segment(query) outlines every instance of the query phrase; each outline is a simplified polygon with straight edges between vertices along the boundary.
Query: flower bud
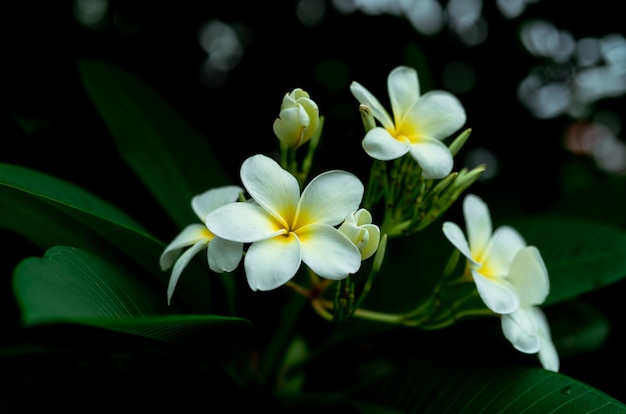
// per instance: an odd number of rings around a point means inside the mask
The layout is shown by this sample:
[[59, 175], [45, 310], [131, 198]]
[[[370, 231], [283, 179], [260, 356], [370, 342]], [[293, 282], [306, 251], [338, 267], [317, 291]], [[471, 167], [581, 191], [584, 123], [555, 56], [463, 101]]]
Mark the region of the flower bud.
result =
[[372, 217], [368, 210], [364, 209], [361, 209], [349, 215], [342, 224], [338, 230], [354, 243], [361, 253], [361, 259], [365, 260], [374, 254], [378, 247], [380, 239], [380, 231], [378, 227], [372, 223]]
[[296, 148], [304, 144], [309, 141], [316, 131], [319, 125], [320, 121], [318, 106], [314, 101], [310, 99], [309, 94], [300, 88], [296, 88], [290, 93], [285, 94], [280, 109], [279, 117], [274, 121], [273, 128], [275, 134], [281, 142], [290, 148]]

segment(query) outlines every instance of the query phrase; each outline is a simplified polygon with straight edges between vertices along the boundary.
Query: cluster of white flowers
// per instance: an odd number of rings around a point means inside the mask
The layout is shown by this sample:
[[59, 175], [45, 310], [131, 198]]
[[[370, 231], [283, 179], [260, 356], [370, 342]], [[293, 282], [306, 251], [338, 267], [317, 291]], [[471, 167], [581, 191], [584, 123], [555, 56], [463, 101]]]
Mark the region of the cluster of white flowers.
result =
[[[243, 258], [246, 277], [251, 290], [267, 291], [285, 285], [295, 277], [303, 262], [315, 275], [330, 281], [343, 281], [360, 270], [363, 261], [381, 252], [374, 268], [380, 268], [386, 239], [399, 233], [380, 231], [392, 228], [373, 224], [371, 212], [361, 206], [366, 188], [354, 174], [341, 170], [326, 171], [307, 182], [308, 166], [298, 167], [294, 153], [309, 141], [309, 156], [314, 150], [322, 125], [317, 105], [304, 90], [297, 88], [284, 96], [279, 115], [272, 126], [281, 146], [282, 164], [263, 154], [253, 155], [243, 162], [239, 173], [243, 186], [226, 186], [210, 190], [192, 199], [192, 208], [202, 223], [188, 225], [164, 250], [159, 264], [164, 271], [173, 268], [168, 289], [168, 303], [183, 270], [195, 255], [206, 248], [209, 268], [216, 272], [231, 272], [238, 267]], [[468, 134], [462, 134], [450, 147], [441, 142], [465, 124], [467, 114], [458, 99], [448, 92], [436, 90], [421, 95], [417, 73], [412, 67], [400, 66], [390, 72], [387, 81], [393, 118], [378, 99], [357, 82], [351, 82], [350, 91], [359, 102], [366, 132], [361, 145], [368, 155], [380, 162], [413, 159], [416, 167], [394, 171], [407, 176], [393, 185], [409, 185], [417, 192], [425, 180], [443, 180], [432, 187], [436, 198], [447, 200], [446, 209], [456, 198], [456, 194], [466, 188], [482, 170], [472, 174], [453, 173], [453, 148], [462, 145]], [[504, 335], [521, 353], [537, 353], [544, 368], [558, 372], [559, 361], [544, 314], [539, 308], [549, 293], [548, 273], [537, 247], [527, 246], [520, 233], [505, 225], [492, 233], [491, 219], [486, 204], [474, 194], [464, 198], [463, 208], [467, 227], [467, 239], [459, 226], [451, 222], [444, 222], [443, 233], [467, 259], [467, 268], [486, 307], [500, 316]], [[401, 187], [406, 198], [397, 199], [385, 195], [385, 208], [391, 208], [388, 203], [408, 200], [412, 206], [417, 202], [409, 190]], [[443, 191], [451, 188], [454, 195], [443, 197]], [[410, 208], [415, 220], [423, 220]]]

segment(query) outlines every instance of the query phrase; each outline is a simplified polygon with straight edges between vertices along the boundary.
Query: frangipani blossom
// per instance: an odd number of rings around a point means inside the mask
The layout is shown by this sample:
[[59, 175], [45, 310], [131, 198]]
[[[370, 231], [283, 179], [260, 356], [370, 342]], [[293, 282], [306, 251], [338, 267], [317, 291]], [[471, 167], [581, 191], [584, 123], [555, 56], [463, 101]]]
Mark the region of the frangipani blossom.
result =
[[501, 324], [504, 335], [513, 345], [519, 351], [530, 354], [537, 353], [544, 368], [556, 372], [559, 368], [559, 357], [551, 339], [550, 330], [545, 316], [539, 307], [545, 300], [549, 292], [549, 280], [547, 270], [539, 251], [533, 246], [529, 246], [522, 249], [517, 255], [512, 263], [509, 275], [509, 281], [514, 285], [518, 292], [521, 300], [520, 307], [512, 313], [501, 316]]
[[280, 109], [279, 118], [276, 119], [273, 125], [274, 132], [281, 142], [290, 148], [296, 148], [304, 144], [309, 141], [318, 128], [320, 121], [318, 106], [313, 100], [311, 100], [309, 94], [300, 88], [296, 88], [290, 93], [285, 94]]
[[381, 127], [374, 127], [367, 132], [362, 143], [364, 150], [373, 158], [385, 161], [399, 158], [409, 153], [421, 167], [423, 177], [427, 179], [436, 179], [446, 177], [453, 169], [453, 157], [448, 147], [440, 141], [459, 129], [466, 121], [466, 113], [461, 103], [454, 95], [442, 90], [430, 91], [421, 96], [417, 73], [412, 67], [400, 66], [390, 72], [387, 83], [393, 119], [376, 97], [355, 80], [350, 86], [351, 92], [360, 103], [369, 107], [374, 118], [380, 122]]
[[237, 242], [251, 243], [245, 255], [244, 264], [248, 283], [252, 290], [271, 290], [284, 284], [294, 276], [303, 262], [320, 277], [336, 280], [342, 279], [357, 271], [361, 264], [361, 254], [358, 248], [336, 228], [349, 214], [357, 210], [362, 199], [364, 191], [363, 185], [357, 177], [350, 173], [338, 170], [325, 172], [314, 178], [301, 193], [296, 178], [282, 168], [271, 158], [259, 154], [246, 159], [242, 165], [240, 174], [243, 185], [254, 202], [246, 203], [231, 203], [212, 211], [206, 218], [207, 225], [217, 236]]
[[193, 197], [191, 203], [193, 211], [202, 222], [188, 225], [181, 232], [165, 249], [160, 257], [160, 267], [164, 271], [174, 266], [170, 278], [167, 293], [168, 304], [169, 304], [177, 283], [183, 271], [195, 255], [207, 247], [207, 258], [210, 269], [218, 273], [229, 272], [235, 269], [241, 260], [243, 252], [243, 243], [228, 241], [214, 235], [204, 223], [206, 215], [218, 207], [236, 201], [243, 189], [238, 186], [225, 186], [209, 190]]
[[518, 309], [520, 305], [520, 296], [517, 289], [509, 279], [509, 273], [515, 256], [527, 245], [521, 235], [514, 229], [508, 226], [501, 226], [492, 233], [492, 223], [487, 205], [477, 196], [470, 194], [465, 197], [463, 204], [463, 210], [467, 232], [467, 239], [458, 224], [450, 222], [443, 223], [443, 232], [448, 239], [468, 260], [469, 269], [481, 298], [487, 307], [494, 312], [500, 314], [508, 314]]
[[378, 226], [372, 223], [372, 217], [370, 212], [365, 209], [360, 209], [353, 213], [349, 214], [339, 228], [339, 231], [351, 240], [357, 247], [361, 253], [361, 260], [365, 260], [373, 255], [377, 250], [380, 240], [380, 230]]

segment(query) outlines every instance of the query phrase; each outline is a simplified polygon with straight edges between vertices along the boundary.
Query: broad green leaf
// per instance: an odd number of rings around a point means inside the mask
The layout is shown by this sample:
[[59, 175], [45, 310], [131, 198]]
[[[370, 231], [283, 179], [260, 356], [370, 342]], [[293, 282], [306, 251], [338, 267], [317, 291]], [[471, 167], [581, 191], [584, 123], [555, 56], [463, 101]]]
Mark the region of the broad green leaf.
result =
[[91, 60], [80, 60], [79, 65], [80, 76], [88, 93], [111, 133], [122, 157], [174, 221], [181, 229], [190, 222], [197, 220], [190, 208], [190, 201], [193, 196], [214, 187], [230, 183], [213, 152], [207, 138], [201, 135], [172, 105], [167, 102], [142, 80], [110, 63]]
[[[169, 273], [161, 271], [158, 266], [159, 256], [166, 246], [146, 232], [138, 223], [114, 206], [73, 184], [31, 169], [0, 162], [0, 209], [4, 212], [0, 216], [0, 226], [19, 234], [44, 250], [56, 245], [66, 245], [83, 248], [112, 256], [125, 255], [155, 276], [164, 293]], [[207, 273], [191, 262], [180, 282], [177, 298], [184, 298], [189, 306], [198, 311], [208, 311], [207, 298], [209, 290], [209, 280]]]
[[534, 217], [526, 219], [513, 220], [508, 223], [517, 229], [524, 237], [528, 244], [537, 246], [541, 253], [549, 273], [551, 289], [545, 305], [564, 301], [611, 284], [626, 277], [626, 231], [603, 223], [571, 218], [549, 217]]
[[608, 318], [589, 303], [579, 299], [575, 299], [560, 303], [544, 310], [547, 316], [551, 331], [552, 339], [559, 353], [561, 359], [597, 350], [601, 348], [609, 337], [611, 327]]
[[626, 413], [626, 405], [603, 392], [565, 375], [537, 368], [528, 368], [490, 364], [479, 364], [471, 362], [447, 363], [424, 362], [414, 361], [375, 381], [348, 399], [354, 408], [362, 413], [385, 412], [422, 413], [426, 412], [439, 413], [537, 413]]
[[26, 258], [15, 268], [13, 283], [15, 295], [20, 308], [23, 322], [26, 327], [54, 323], [72, 323], [98, 327], [170, 342], [189, 342], [202, 337], [216, 340], [217, 336], [227, 339], [233, 336], [244, 336], [250, 332], [251, 324], [244, 319], [211, 315], [176, 315], [176, 308], [167, 306], [163, 299], [164, 293], [152, 284], [85, 250], [70, 247], [56, 246], [47, 251], [43, 258]]

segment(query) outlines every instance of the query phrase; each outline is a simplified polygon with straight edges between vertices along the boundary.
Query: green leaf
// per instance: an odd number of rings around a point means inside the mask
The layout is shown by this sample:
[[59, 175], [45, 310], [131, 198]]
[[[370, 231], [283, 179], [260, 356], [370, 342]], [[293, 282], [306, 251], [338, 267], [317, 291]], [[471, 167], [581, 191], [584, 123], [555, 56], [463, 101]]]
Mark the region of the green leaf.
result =
[[[422, 413], [426, 412], [439, 413], [541, 413], [626, 413], [626, 406], [614, 398], [590, 386], [565, 375], [537, 368], [482, 364], [463, 362], [455, 364], [414, 361], [378, 379], [349, 398], [349, 402], [361, 413], [386, 412]], [[381, 411], [372, 411], [376, 406], [385, 408]]]
[[[136, 222], [116, 207], [73, 184], [34, 170], [0, 162], [0, 209], [4, 212], [0, 216], [0, 226], [19, 234], [44, 250], [56, 245], [67, 245], [82, 248], [112, 257], [123, 254], [157, 277], [164, 292], [169, 273], [160, 271], [158, 262], [165, 245], [150, 235]], [[207, 273], [196, 264], [190, 263], [177, 290], [177, 298], [184, 298], [187, 304], [197, 311], [208, 311], [207, 297], [209, 290], [209, 280]]]
[[170, 104], [161, 98], [153, 89], [140, 79], [109, 63], [91, 60], [80, 60], [79, 65], [80, 76], [88, 93], [110, 131], [121, 155], [126, 162], [180, 228], [197, 219], [190, 208], [191, 197], [213, 187], [229, 184], [228, 178], [214, 155], [207, 138], [203, 136]]
[[180, 315], [175, 313], [176, 309], [165, 306], [164, 292], [120, 267], [84, 250], [70, 247], [56, 246], [47, 251], [43, 258], [26, 258], [14, 269], [13, 282], [15, 296], [21, 311], [23, 324], [28, 327], [54, 323], [71, 323], [92, 326], [174, 343], [193, 343], [201, 339], [215, 341], [218, 334], [220, 338], [244, 337], [250, 333], [251, 325], [246, 319], [209, 315]]
[[563, 217], [546, 217], [513, 220], [508, 222], [524, 236], [528, 244], [537, 246], [546, 264], [550, 278], [551, 290], [545, 304], [553, 304], [577, 297], [585, 293], [590, 292], [618, 281], [626, 276], [626, 231], [603, 223]]

